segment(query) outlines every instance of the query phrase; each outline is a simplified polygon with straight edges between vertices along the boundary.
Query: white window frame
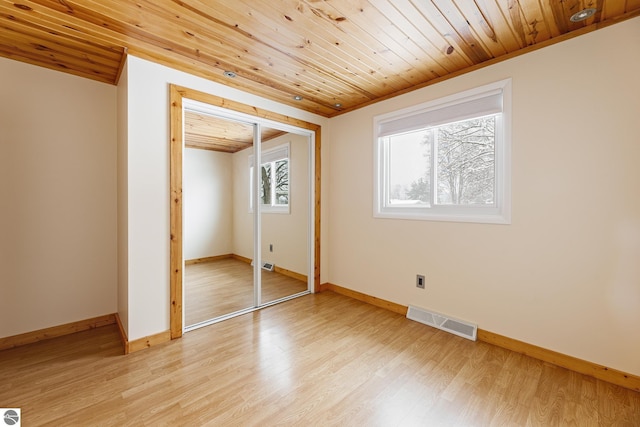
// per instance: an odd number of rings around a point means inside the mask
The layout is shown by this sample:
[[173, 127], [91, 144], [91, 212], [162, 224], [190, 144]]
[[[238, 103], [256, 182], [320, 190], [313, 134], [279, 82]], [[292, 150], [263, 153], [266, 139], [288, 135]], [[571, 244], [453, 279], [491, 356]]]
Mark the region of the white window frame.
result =
[[[265, 150], [261, 151], [261, 165], [268, 163], [273, 163], [285, 159], [288, 161], [289, 186], [288, 197], [288, 205], [261, 204], [260, 212], [265, 213], [269, 213], [290, 214], [291, 196], [291, 169], [290, 146], [290, 142]], [[253, 154], [248, 157], [249, 171], [249, 212], [253, 214], [253, 192], [254, 188], [253, 184], [254, 180], [253, 174], [254, 168], [254, 156]]]
[[[504, 224], [511, 224], [511, 79], [506, 79], [497, 82], [408, 108], [374, 117], [374, 218], [386, 218]], [[432, 127], [496, 113], [495, 168], [495, 203], [490, 206], [466, 205], [432, 205], [428, 206], [402, 205], [387, 206], [388, 176], [387, 155], [384, 140], [386, 136]]]

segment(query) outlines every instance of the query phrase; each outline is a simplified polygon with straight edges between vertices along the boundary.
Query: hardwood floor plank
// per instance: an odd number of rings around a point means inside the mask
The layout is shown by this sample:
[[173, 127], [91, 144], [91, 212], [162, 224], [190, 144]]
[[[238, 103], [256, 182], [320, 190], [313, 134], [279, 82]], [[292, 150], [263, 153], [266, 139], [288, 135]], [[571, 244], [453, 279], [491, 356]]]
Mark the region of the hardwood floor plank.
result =
[[[250, 264], [226, 256], [219, 259], [212, 258], [207, 262], [203, 261], [185, 266], [185, 297], [184, 304], [186, 326], [192, 325], [254, 306], [253, 268]], [[307, 283], [289, 276], [275, 272], [263, 271], [261, 276], [262, 286], [262, 303], [273, 301], [307, 290]]]
[[145, 351], [122, 356], [118, 326], [111, 325], [28, 345], [0, 351], [0, 401], [4, 407], [21, 407], [23, 426], [164, 425], [233, 426], [237, 425], [408, 426], [442, 425], [463, 426], [485, 426], [640, 425], [640, 393], [561, 368], [482, 342], [473, 342], [409, 320], [403, 316], [329, 291], [299, 298], [187, 333], [183, 338], [155, 346]]

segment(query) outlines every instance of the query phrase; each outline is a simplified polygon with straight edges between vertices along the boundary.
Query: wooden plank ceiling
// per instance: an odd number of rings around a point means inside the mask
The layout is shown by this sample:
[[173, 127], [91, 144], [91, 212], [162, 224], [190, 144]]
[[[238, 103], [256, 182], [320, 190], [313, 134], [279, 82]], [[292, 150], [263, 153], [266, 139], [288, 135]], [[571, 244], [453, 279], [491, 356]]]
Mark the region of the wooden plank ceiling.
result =
[[[253, 146], [253, 126], [246, 124], [191, 111], [185, 111], [184, 124], [184, 133], [185, 145], [190, 148], [203, 149], [222, 152], [233, 153]], [[286, 134], [286, 132], [271, 128], [261, 127], [261, 141], [265, 142], [282, 135]]]
[[[237, 0], [0, 0], [0, 55], [10, 58], [113, 84], [117, 83], [126, 52], [134, 55], [321, 115], [331, 117], [536, 48], [545, 46], [640, 14], [640, 0]], [[584, 8], [595, 8], [595, 15], [576, 24], [568, 18]], [[225, 77], [224, 71], [235, 72], [236, 78]]]

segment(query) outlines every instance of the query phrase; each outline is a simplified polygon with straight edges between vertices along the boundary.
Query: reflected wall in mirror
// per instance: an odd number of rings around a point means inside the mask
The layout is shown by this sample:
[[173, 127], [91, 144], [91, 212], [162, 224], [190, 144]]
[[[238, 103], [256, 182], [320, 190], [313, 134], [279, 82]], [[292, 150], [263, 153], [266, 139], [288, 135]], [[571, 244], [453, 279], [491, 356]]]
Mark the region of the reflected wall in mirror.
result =
[[261, 302], [266, 303], [308, 290], [309, 250], [309, 186], [310, 180], [309, 169], [309, 137], [292, 133], [288, 133], [262, 142], [262, 155], [260, 195], [261, 205], [261, 261], [269, 268], [261, 270]]

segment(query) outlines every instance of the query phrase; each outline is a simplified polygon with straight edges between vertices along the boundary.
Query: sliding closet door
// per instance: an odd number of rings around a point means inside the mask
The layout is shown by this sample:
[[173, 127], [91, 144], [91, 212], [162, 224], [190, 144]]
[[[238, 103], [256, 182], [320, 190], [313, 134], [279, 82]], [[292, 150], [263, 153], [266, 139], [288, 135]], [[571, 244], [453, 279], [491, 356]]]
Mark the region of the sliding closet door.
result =
[[267, 305], [310, 292], [309, 279], [312, 263], [313, 207], [313, 135], [308, 131], [228, 112], [211, 106], [194, 103], [184, 110], [184, 148], [183, 185], [185, 275], [183, 284], [185, 325], [184, 331], [188, 331], [263, 307]]
[[183, 178], [184, 216], [184, 257], [185, 263], [184, 290], [184, 307], [186, 328], [254, 308], [256, 304], [254, 271], [251, 262], [254, 257], [254, 217], [251, 204], [250, 157], [253, 152], [255, 125], [187, 110], [185, 114], [185, 140]]
[[260, 215], [261, 281], [261, 303], [265, 304], [307, 291], [308, 287], [307, 279], [309, 264], [309, 137], [263, 127], [261, 148]]

